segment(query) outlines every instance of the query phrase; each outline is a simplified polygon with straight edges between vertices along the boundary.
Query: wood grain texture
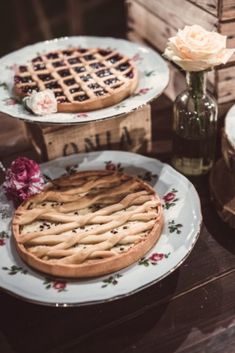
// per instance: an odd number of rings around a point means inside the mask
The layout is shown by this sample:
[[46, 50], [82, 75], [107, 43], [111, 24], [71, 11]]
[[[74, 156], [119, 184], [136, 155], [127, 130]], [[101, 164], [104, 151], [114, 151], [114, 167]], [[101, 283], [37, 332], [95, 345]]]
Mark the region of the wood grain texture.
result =
[[144, 7], [148, 10], [154, 15], [158, 17], [170, 25], [177, 30], [187, 25], [195, 24], [195, 19], [197, 19], [197, 23], [203, 27], [208, 30], [216, 30], [218, 25], [218, 21], [216, 17], [200, 8], [189, 1], [173, 0], [158, 1], [154, 0], [135, 0], [133, 1]]
[[[220, 216], [222, 220], [228, 224], [233, 228], [235, 228], [235, 179], [234, 174], [228, 168], [223, 159], [220, 159], [215, 165], [212, 170], [210, 176], [210, 186], [211, 194], [214, 200], [215, 205]], [[226, 185], [226, 188], [223, 187]]]
[[145, 107], [123, 116], [114, 119], [91, 123], [68, 126], [64, 125], [56, 126], [53, 125], [49, 126], [28, 125], [29, 130], [33, 137], [33, 141], [35, 149], [43, 159], [53, 159], [58, 157], [80, 152], [87, 152], [104, 149], [120, 149], [143, 153], [149, 151], [151, 147], [151, 121], [150, 106], [146, 105]]
[[235, 19], [235, 4], [234, 0], [221, 0], [220, 11], [220, 12], [219, 16], [222, 21]]
[[[177, 32], [178, 28], [182, 28], [186, 25], [195, 23], [195, 18], [197, 18], [197, 23], [209, 30], [215, 29], [228, 37], [227, 43], [230, 48], [235, 47], [235, 21], [227, 23], [220, 23], [217, 17], [207, 13], [193, 4], [184, 1], [184, 17], [182, 13], [179, 0], [175, 0], [166, 4], [152, 0], [129, 0], [128, 13], [129, 39], [136, 41], [144, 41], [149, 43], [161, 53], [165, 50], [166, 44], [169, 37], [174, 36]], [[226, 66], [221, 66], [214, 71], [208, 72], [208, 80], [210, 84], [210, 91], [216, 96], [219, 104], [235, 101], [235, 83], [234, 79], [235, 57], [235, 53]], [[184, 77], [180, 69], [170, 63], [171, 78], [170, 83], [166, 90], [168, 97], [174, 100], [180, 89], [184, 84]], [[195, 7], [194, 12], [191, 6]]]
[[215, 16], [218, 16], [219, 10], [219, 1], [217, 0], [190, 0], [188, 1], [196, 5], [197, 5], [201, 8]]
[[[234, 353], [235, 329], [235, 300], [234, 293], [235, 271], [235, 252], [234, 231], [220, 220], [210, 200], [207, 177], [191, 179], [199, 192], [201, 200], [204, 222], [199, 240], [189, 257], [179, 269], [159, 283], [133, 295], [117, 301], [98, 305], [76, 308], [57, 308], [43, 307], [27, 303], [19, 300], [6, 293], [0, 292], [0, 307], [2, 319], [0, 325], [0, 352], [7, 353], [78, 353], [109, 352], [140, 353], [153, 353], [157, 352], [166, 353], [200, 353], [204, 352], [217, 353]], [[160, 99], [153, 108], [153, 148], [149, 156], [159, 158], [155, 145], [159, 138], [169, 137], [169, 126], [172, 106], [169, 101]], [[170, 155], [165, 154], [163, 159], [168, 162]]]

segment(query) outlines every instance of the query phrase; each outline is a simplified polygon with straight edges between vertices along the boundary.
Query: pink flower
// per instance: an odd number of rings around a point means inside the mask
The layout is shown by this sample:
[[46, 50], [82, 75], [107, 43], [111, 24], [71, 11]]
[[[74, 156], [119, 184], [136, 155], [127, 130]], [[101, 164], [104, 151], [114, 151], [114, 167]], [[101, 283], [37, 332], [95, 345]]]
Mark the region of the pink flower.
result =
[[175, 196], [175, 194], [171, 192], [167, 193], [163, 198], [163, 199], [165, 202], [169, 202], [173, 200], [174, 200]]
[[4, 246], [5, 244], [5, 240], [4, 239], [0, 239], [0, 246]]
[[149, 89], [150, 88], [143, 88], [141, 89], [140, 89], [138, 93], [141, 95], [143, 95], [147, 93], [148, 93]]
[[168, 39], [167, 46], [164, 53], [164, 56], [182, 68], [187, 71], [198, 71], [207, 70], [221, 64], [225, 64], [231, 57], [235, 51], [235, 48], [226, 49], [226, 41], [227, 37], [214, 31], [208, 31], [198, 25], [194, 25], [190, 26], [186, 26], [182, 29], [179, 29], [176, 35]]
[[61, 291], [65, 289], [66, 287], [66, 282], [61, 281], [57, 281], [53, 283], [53, 288], [59, 291]]
[[8, 98], [4, 99], [4, 101], [5, 105], [9, 106], [16, 105], [18, 102], [13, 98]]
[[132, 57], [133, 62], [134, 61], [141, 61], [142, 59], [139, 53], [138, 53], [136, 54]]
[[56, 98], [54, 94], [50, 89], [46, 89], [46, 90], [38, 92], [34, 91], [29, 97], [24, 98], [24, 102], [27, 108], [29, 108], [34, 114], [39, 115], [44, 115], [53, 113], [57, 112], [57, 102]]
[[163, 259], [165, 256], [163, 253], [153, 253], [149, 258], [149, 260], [154, 261], [152, 262], [157, 262]]
[[25, 157], [20, 157], [13, 161], [10, 167], [6, 170], [5, 181], [3, 184], [3, 187], [8, 198], [17, 201], [17, 200], [21, 201], [25, 200], [29, 197], [41, 191], [43, 187], [44, 181], [40, 171], [39, 165], [35, 162]]
[[79, 113], [78, 112], [77, 117], [88, 117], [88, 114], [86, 113]]

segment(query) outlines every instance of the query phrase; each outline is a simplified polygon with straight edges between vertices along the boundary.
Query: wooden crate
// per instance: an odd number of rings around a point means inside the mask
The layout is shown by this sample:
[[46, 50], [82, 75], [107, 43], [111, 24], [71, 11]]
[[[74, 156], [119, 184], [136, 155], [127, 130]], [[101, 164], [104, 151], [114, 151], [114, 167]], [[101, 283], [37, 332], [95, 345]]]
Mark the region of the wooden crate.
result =
[[32, 142], [37, 153], [42, 160], [50, 160], [62, 156], [66, 156], [74, 153], [85, 152], [108, 149], [118, 149], [127, 150], [140, 153], [147, 153], [151, 148], [151, 110], [149, 105], [130, 113], [119, 117], [98, 122], [93, 122], [85, 124], [75, 125], [45, 125], [29, 124], [28, 128], [32, 138]]
[[[168, 38], [175, 35], [178, 29], [182, 28], [186, 25], [191, 25], [196, 23], [208, 30], [215, 30], [228, 37], [227, 43], [229, 48], [235, 47], [235, 4], [234, 0], [207, 0], [209, 1], [197, 0], [192, 1], [184, 0], [166, 0], [162, 1], [154, 0], [128, 0], [128, 36], [130, 40], [146, 43], [151, 45], [161, 53], [164, 51]], [[231, 106], [235, 99], [235, 53], [225, 66], [220, 67], [209, 73], [209, 80], [212, 92], [216, 97], [222, 111], [226, 110]], [[171, 72], [171, 81], [165, 92], [170, 99], [174, 100], [176, 96], [185, 86], [184, 72], [172, 64], [169, 64]]]

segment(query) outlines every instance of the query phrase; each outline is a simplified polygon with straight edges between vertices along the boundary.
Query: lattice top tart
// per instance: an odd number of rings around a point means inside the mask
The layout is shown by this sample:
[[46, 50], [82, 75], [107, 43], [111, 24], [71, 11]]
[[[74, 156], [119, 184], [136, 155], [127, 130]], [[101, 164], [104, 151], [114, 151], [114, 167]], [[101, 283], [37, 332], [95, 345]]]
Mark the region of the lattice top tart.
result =
[[116, 104], [133, 93], [138, 83], [137, 70], [130, 59], [115, 50], [95, 48], [91, 49], [79, 48], [71, 48], [64, 50], [59, 50], [47, 53], [34, 58], [29, 64], [19, 66], [14, 79], [14, 91], [16, 95], [21, 98], [30, 95], [34, 91], [41, 91], [47, 89], [53, 90], [57, 100], [57, 110], [60, 112], [73, 112], [95, 110]]
[[113, 272], [132, 264], [143, 256], [157, 241], [160, 236], [163, 223], [163, 214], [161, 202], [154, 189], [146, 183], [139, 179], [122, 173], [107, 171], [88, 171], [78, 173], [55, 180], [47, 189], [25, 202], [16, 210], [13, 222], [13, 232], [19, 254], [26, 263], [43, 272], [53, 275], [65, 277], [88, 277], [97, 276]]

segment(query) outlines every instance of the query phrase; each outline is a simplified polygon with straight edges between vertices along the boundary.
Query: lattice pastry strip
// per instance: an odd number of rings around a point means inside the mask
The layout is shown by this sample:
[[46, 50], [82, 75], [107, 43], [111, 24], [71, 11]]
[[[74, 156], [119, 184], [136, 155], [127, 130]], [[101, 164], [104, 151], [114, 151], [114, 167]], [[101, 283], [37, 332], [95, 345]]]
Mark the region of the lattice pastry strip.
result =
[[17, 96], [23, 97], [30, 94], [35, 90], [52, 89], [57, 98], [58, 106], [58, 111], [80, 111], [96, 109], [115, 104], [134, 92], [138, 82], [137, 71], [131, 60], [127, 57], [114, 50], [105, 50], [97, 48], [90, 49], [74, 48], [66, 50], [60, 50], [41, 55], [35, 58], [28, 64], [19, 66], [15, 78], [15, 92]]
[[[150, 249], [160, 236], [163, 220], [161, 203], [159, 198], [151, 187], [139, 179], [128, 176], [124, 174], [105, 171], [82, 172], [70, 177], [60, 179], [51, 183], [45, 191], [27, 201], [16, 211], [13, 222], [13, 230], [18, 250], [23, 259], [32, 266], [47, 273], [69, 277], [88, 277], [108, 273], [127, 266], [140, 258]], [[67, 197], [65, 201], [59, 202], [54, 197], [59, 194]], [[74, 195], [70, 192], [75, 189]], [[73, 198], [75, 194], [78, 201]], [[74, 183], [72, 188], [70, 182]]]

